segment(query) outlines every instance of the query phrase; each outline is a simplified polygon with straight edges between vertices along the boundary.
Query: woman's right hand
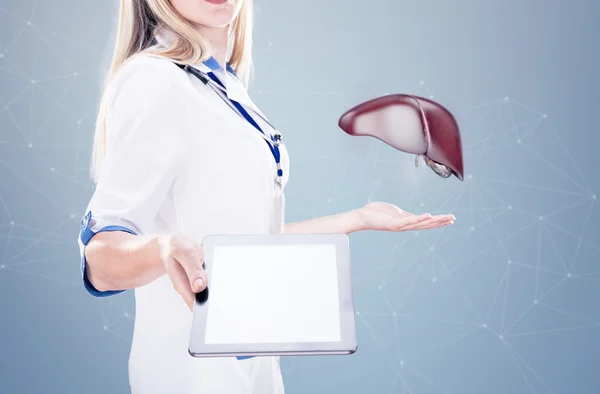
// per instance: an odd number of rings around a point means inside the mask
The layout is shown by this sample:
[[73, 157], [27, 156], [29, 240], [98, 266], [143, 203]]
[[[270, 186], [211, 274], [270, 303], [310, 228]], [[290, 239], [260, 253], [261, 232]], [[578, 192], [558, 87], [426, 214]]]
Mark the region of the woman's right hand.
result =
[[187, 305], [192, 311], [195, 300], [195, 295], [204, 290], [207, 286], [207, 278], [204, 268], [204, 254], [202, 246], [194, 240], [187, 236], [179, 234], [158, 237], [158, 242], [160, 250], [160, 257], [175, 289], [183, 298]]

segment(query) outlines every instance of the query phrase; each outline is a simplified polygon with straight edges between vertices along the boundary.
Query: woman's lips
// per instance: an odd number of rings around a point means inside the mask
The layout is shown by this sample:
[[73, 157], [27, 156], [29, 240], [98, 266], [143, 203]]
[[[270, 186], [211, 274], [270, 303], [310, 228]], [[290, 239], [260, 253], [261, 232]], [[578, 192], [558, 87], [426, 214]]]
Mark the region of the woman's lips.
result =
[[211, 4], [218, 5], [226, 3], [229, 0], [204, 0], [207, 2]]

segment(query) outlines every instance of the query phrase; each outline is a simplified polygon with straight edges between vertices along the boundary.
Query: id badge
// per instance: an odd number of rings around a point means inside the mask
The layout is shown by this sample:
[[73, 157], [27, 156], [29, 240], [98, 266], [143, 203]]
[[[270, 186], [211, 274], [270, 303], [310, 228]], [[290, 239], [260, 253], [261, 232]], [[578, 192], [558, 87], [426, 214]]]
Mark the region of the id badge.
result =
[[277, 178], [274, 183], [274, 203], [273, 216], [271, 226], [271, 234], [283, 234], [285, 229], [285, 197], [284, 193], [283, 186]]

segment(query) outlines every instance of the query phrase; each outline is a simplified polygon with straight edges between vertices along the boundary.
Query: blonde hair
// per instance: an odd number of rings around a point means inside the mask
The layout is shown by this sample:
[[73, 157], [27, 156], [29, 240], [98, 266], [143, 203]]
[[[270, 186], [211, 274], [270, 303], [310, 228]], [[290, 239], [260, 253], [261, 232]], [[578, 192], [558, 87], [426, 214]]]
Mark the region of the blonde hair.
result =
[[[169, 0], [121, 0], [116, 40], [111, 63], [105, 82], [97, 118], [93, 144], [91, 174], [93, 180], [97, 183], [106, 151], [106, 119], [109, 96], [108, 92], [110, 83], [127, 60], [137, 54], [146, 52], [156, 56], [165, 57], [181, 64], [193, 64], [203, 62], [211, 56], [210, 44], [193, 28], [192, 24], [180, 16], [171, 5]], [[252, 0], [244, 0], [238, 15], [229, 28], [232, 45], [228, 62], [247, 87], [252, 66], [252, 37], [253, 17]], [[155, 34], [159, 28], [167, 28], [173, 33], [174, 41], [168, 48], [153, 46]]]

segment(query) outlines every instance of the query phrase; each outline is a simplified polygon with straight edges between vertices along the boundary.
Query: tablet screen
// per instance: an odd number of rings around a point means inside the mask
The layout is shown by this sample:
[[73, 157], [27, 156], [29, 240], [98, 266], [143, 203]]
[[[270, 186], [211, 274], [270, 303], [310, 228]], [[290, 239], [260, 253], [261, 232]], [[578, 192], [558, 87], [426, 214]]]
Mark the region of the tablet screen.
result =
[[215, 246], [210, 284], [210, 298], [207, 314], [205, 344], [321, 342], [341, 341], [338, 278], [336, 262], [336, 247], [332, 244], [298, 245], [263, 245]]

